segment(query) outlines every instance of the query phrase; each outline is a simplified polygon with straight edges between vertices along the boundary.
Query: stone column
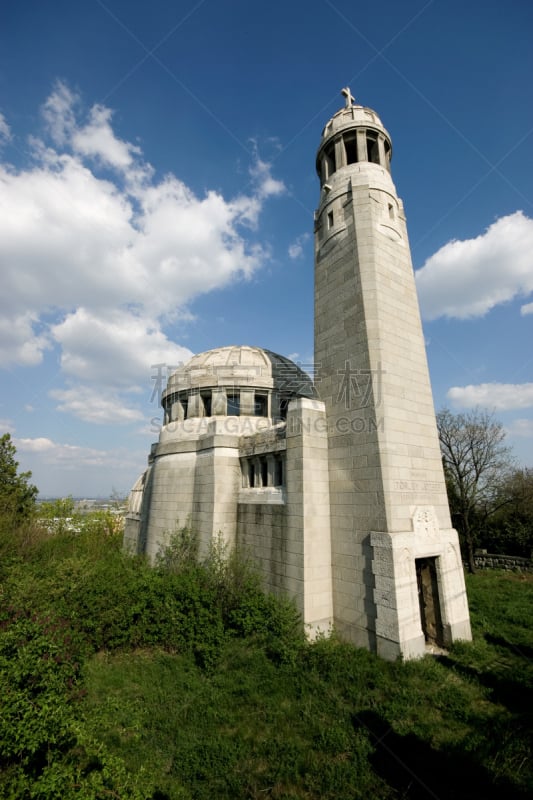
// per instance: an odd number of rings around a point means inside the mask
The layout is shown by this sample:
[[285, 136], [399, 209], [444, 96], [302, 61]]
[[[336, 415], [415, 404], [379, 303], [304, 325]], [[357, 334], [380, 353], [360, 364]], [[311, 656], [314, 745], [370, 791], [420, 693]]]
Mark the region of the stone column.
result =
[[357, 129], [357, 154], [358, 162], [364, 162], [368, 161], [368, 157], [366, 135], [366, 129]]
[[287, 422], [287, 476], [286, 481], [288, 524], [286, 547], [286, 591], [295, 598], [303, 617], [308, 634], [312, 639], [319, 631], [327, 632], [332, 624], [333, 614], [331, 555], [327, 428], [324, 403], [302, 397], [289, 403]]
[[268, 454], [267, 457], [268, 481], [268, 486], [275, 486], [275, 458], [274, 454]]
[[199, 391], [194, 391], [189, 394], [188, 400], [188, 404], [187, 417], [190, 418], [195, 417], [199, 417], [203, 416], [203, 402], [200, 395]]
[[254, 416], [255, 412], [254, 397], [255, 399], [255, 392], [253, 389], [245, 388], [241, 388], [240, 393], [240, 416]]
[[172, 403], [170, 411], [170, 421], [180, 421], [184, 419], [184, 412], [183, 405], [177, 400]]
[[227, 410], [227, 399], [226, 390], [222, 388], [218, 388], [212, 390], [212, 416], [226, 416]]
[[381, 166], [388, 169], [387, 161], [385, 153], [384, 142], [384, 138], [382, 134], [378, 134], [378, 142], [379, 162]]
[[342, 137], [339, 137], [335, 142], [335, 153], [337, 171], [340, 167], [346, 166], [346, 153], [344, 143]]

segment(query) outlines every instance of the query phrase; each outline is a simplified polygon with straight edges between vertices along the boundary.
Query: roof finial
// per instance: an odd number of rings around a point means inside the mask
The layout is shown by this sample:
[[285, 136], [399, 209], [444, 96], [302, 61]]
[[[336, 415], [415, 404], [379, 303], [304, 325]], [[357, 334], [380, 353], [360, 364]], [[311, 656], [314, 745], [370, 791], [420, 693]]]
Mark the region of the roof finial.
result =
[[346, 108], [349, 108], [353, 106], [355, 102], [355, 98], [351, 93], [350, 87], [346, 87], [341, 90], [341, 94], [346, 98]]

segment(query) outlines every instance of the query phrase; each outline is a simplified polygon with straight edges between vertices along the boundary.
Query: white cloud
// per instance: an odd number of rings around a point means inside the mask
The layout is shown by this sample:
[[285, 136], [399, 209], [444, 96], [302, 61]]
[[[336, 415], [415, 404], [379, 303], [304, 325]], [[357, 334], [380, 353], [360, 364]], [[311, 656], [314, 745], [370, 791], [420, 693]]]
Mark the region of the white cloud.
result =
[[158, 322], [138, 317], [131, 313], [116, 311], [96, 316], [84, 308], [79, 308], [51, 329], [54, 339], [62, 345], [61, 367], [68, 379], [77, 381], [66, 390], [54, 389], [49, 395], [59, 401], [58, 410], [67, 412], [87, 422], [106, 424], [121, 424], [142, 420], [144, 415], [125, 393], [138, 394], [144, 390], [145, 396], [155, 392], [154, 398], [159, 397], [170, 373], [193, 355], [191, 351], [169, 341], [161, 331]]
[[273, 178], [271, 174], [271, 165], [260, 159], [256, 154], [256, 160], [250, 169], [250, 173], [257, 186], [258, 195], [261, 199], [282, 194], [286, 191], [286, 187], [282, 181]]
[[41, 494], [45, 496], [109, 496], [114, 486], [125, 493], [145, 467], [146, 459], [144, 448], [140, 450], [122, 447], [106, 449], [58, 442], [46, 437], [32, 438], [15, 438], [13, 439], [22, 470], [32, 472], [32, 483], [38, 486]]
[[71, 91], [67, 85], [62, 81], [57, 81], [54, 90], [47, 99], [42, 108], [42, 113], [53, 141], [56, 145], [63, 146], [67, 143], [76, 127], [76, 121], [75, 108], [79, 103], [79, 99], [77, 95]]
[[57, 443], [47, 438], [42, 437], [38, 438], [17, 438], [13, 440], [18, 452], [27, 455], [38, 456], [40, 462], [46, 465], [53, 465], [74, 468], [123, 466], [125, 461], [125, 454], [114, 451], [107, 451], [75, 445]]
[[304, 245], [310, 237], [310, 233], [304, 233], [295, 239], [295, 241], [290, 245], [288, 249], [288, 253], [289, 257], [293, 260], [300, 258], [303, 254]]
[[518, 296], [526, 296], [533, 292], [533, 220], [525, 216], [520, 210], [496, 221], [481, 235], [473, 239], [449, 242], [428, 259], [422, 268], [416, 272], [417, 287], [423, 316], [429, 320], [444, 316], [459, 318], [482, 316], [498, 304], [509, 301]]
[[448, 390], [447, 396], [456, 407], [469, 408], [482, 406], [501, 411], [533, 407], [533, 383], [517, 384], [489, 383], [474, 385], [469, 385], [462, 387], [453, 387]]
[[510, 435], [517, 437], [533, 437], [533, 420], [531, 419], [518, 418], [514, 420], [506, 426], [506, 432]]
[[303, 248], [301, 244], [295, 242], [290, 245], [288, 249], [288, 254], [291, 259], [294, 260], [302, 256], [303, 254]]
[[50, 439], [40, 437], [35, 439], [24, 438], [15, 440], [17, 448], [24, 452], [45, 452], [53, 448], [54, 444]]
[[15, 430], [14, 424], [12, 420], [8, 418], [0, 418], [0, 435], [7, 433], [13, 434]]
[[123, 397], [116, 392], [94, 388], [82, 384], [78, 384], [64, 390], [58, 389], [50, 390], [50, 396], [59, 401], [58, 410], [67, 412], [86, 422], [100, 424], [120, 424], [136, 422], [144, 418], [140, 409], [126, 403]]
[[[251, 176], [256, 189], [257, 196], [261, 201], [269, 197], [284, 194], [286, 190], [285, 184], [281, 181], [274, 178], [271, 173], [271, 164], [265, 161], [260, 158], [257, 140], [251, 139], [252, 150], [254, 155], [254, 161], [249, 170]], [[270, 139], [269, 143], [279, 149], [279, 142], [275, 139]]]
[[[168, 339], [164, 326], [177, 319], [188, 319], [187, 305], [195, 296], [251, 276], [266, 260], [268, 251], [250, 237], [266, 199], [284, 192], [284, 185], [272, 177], [270, 165], [257, 155], [251, 169], [253, 191], [228, 199], [213, 190], [200, 197], [173, 174], [155, 182], [152, 167], [144, 162], [139, 147], [117, 137], [112, 128], [112, 110], [96, 104], [82, 120], [82, 100], [64, 83], [58, 82], [42, 109], [49, 142], [32, 138], [33, 162], [24, 170], [0, 164], [0, 268], [3, 276], [0, 298], [0, 366], [39, 364], [47, 347], [59, 346], [62, 371], [68, 379], [96, 386], [114, 403], [119, 391], [128, 391], [146, 380], [152, 363], [178, 363], [192, 354]], [[85, 419], [102, 420], [111, 414], [92, 397], [90, 412], [75, 401], [76, 389], [68, 385], [60, 399], [61, 407]]]
[[10, 141], [12, 137], [11, 131], [9, 126], [3, 114], [0, 112], [0, 144]]
[[43, 353], [50, 345], [49, 338], [45, 335], [35, 333], [34, 326], [37, 322], [37, 315], [31, 313], [20, 313], [10, 317], [5, 315], [9, 305], [6, 301], [6, 310], [0, 319], [0, 367], [7, 366], [13, 362], [26, 366], [33, 366], [41, 362]]
[[72, 141], [74, 150], [82, 155], [97, 157], [104, 163], [121, 170], [125, 170], [132, 165], [134, 158], [141, 153], [140, 148], [117, 138], [114, 134], [110, 123], [112, 116], [111, 110], [100, 105], [96, 105], [90, 110], [89, 124], [73, 132]]
[[524, 315], [533, 314], [533, 302], [523, 305], [521, 308], [521, 315]]
[[157, 321], [139, 317], [128, 311], [114, 311], [96, 314], [81, 307], [52, 328], [52, 335], [62, 348], [61, 365], [65, 374], [69, 377], [94, 383], [102, 383], [106, 386], [118, 389], [135, 390], [142, 378], [145, 385], [149, 385], [153, 365], [161, 363], [176, 366], [192, 357], [191, 351], [169, 341], [161, 330]]

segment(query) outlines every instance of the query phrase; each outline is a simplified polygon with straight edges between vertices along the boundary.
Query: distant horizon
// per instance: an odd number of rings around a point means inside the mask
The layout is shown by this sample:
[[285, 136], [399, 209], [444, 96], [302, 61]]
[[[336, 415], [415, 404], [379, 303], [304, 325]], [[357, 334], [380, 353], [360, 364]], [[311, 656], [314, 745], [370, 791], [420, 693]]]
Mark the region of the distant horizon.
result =
[[48, 495], [44, 496], [39, 493], [36, 498], [37, 502], [46, 502], [52, 500], [58, 500], [71, 499], [76, 502], [89, 501], [108, 501], [117, 503], [120, 502], [127, 502], [128, 497], [127, 493], [122, 499], [113, 498], [112, 496], [90, 496], [84, 495], [74, 496], [69, 494], [67, 495]]

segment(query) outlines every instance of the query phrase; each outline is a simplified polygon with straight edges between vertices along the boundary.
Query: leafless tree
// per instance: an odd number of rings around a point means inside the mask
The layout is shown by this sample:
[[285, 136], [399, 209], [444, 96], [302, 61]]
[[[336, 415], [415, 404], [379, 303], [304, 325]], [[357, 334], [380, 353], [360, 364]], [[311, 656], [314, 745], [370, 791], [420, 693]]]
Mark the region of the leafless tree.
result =
[[491, 517], [488, 540], [496, 553], [502, 552], [530, 557], [533, 553], [533, 468], [520, 467], [513, 470], [502, 484], [500, 490], [500, 497], [505, 503], [496, 514]]
[[475, 409], [467, 413], [455, 414], [445, 408], [436, 415], [444, 467], [453, 522], [457, 528], [464, 546], [469, 572], [475, 572], [474, 551], [476, 541], [488, 518], [509, 501], [501, 489], [502, 485], [508, 477], [512, 466], [511, 449], [504, 444], [505, 432], [501, 423], [496, 420], [490, 411]]

